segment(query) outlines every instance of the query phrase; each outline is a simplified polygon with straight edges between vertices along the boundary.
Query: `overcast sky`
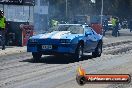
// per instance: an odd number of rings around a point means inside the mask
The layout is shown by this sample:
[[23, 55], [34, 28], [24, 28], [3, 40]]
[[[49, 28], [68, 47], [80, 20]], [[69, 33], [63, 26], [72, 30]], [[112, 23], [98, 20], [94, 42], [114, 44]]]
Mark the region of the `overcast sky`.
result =
[[94, 3], [95, 3], [95, 0], [90, 0]]

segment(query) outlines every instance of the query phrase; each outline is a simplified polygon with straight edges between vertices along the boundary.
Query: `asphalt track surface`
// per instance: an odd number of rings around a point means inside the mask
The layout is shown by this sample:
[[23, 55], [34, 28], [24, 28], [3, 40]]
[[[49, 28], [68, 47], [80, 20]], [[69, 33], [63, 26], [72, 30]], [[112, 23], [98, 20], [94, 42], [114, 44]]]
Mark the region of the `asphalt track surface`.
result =
[[[101, 57], [94, 58], [89, 54], [85, 53], [85, 54], [82, 61], [77, 62], [73, 61], [73, 59], [67, 56], [63, 57], [50, 56], [46, 56], [44, 55], [40, 61], [36, 63], [32, 61], [32, 57], [31, 53], [21, 52], [21, 53], [2, 55], [0, 57], [0, 88], [131, 88], [132, 84], [87, 84], [83, 86], [79, 86], [76, 82], [75, 78], [77, 73], [77, 69], [80, 65], [81, 66], [85, 69], [88, 74], [93, 73], [106, 73], [104, 74], [111, 73], [116, 73], [120, 74], [125, 73], [132, 75], [132, 70], [130, 70], [132, 61], [131, 57], [132, 57], [131, 52], [132, 54], [132, 41], [131, 37], [132, 35], [129, 33], [128, 37], [125, 32], [123, 35], [123, 31], [122, 33], [122, 37], [124, 35], [124, 38], [128, 38], [118, 42], [119, 38], [109, 37], [111, 36], [106, 36], [106, 41], [104, 41], [103, 49], [103, 53]], [[106, 42], [111, 41], [108, 43]]]

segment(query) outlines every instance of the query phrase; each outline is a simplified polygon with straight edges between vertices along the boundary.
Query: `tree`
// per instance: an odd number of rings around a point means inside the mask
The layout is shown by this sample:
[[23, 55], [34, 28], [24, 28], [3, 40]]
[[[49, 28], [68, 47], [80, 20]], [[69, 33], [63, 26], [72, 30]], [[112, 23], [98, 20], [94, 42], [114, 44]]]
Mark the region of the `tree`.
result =
[[[80, 14], [83, 15], [96, 13], [95, 12], [94, 4], [90, 1], [92, 0], [67, 0], [67, 8], [68, 12], [67, 10], [68, 16], [68, 17], [73, 18], [74, 16], [79, 14], [80, 16]], [[56, 17], [61, 15], [61, 17], [65, 17], [66, 15], [65, 11], [66, 13], [66, 0], [49, 0], [50, 6], [50, 14], [54, 15], [51, 17]]]
[[[103, 4], [104, 10], [103, 14], [104, 13], [105, 14], [117, 16], [122, 17], [130, 17], [132, 13], [131, 14], [132, 10], [132, 1], [130, 0], [104, 0], [104, 6]], [[100, 14], [101, 6], [101, 4], [102, 0], [96, 0], [96, 10], [97, 14]]]

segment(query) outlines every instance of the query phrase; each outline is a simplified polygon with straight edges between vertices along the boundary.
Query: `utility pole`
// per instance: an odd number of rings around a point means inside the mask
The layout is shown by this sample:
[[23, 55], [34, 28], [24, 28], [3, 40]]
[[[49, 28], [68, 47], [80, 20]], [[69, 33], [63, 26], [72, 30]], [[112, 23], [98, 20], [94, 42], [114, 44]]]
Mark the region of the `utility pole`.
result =
[[101, 25], [103, 22], [103, 2], [104, 4], [103, 0], [102, 1], [101, 12]]
[[67, 0], [66, 1], [66, 19], [67, 17], [68, 9]]

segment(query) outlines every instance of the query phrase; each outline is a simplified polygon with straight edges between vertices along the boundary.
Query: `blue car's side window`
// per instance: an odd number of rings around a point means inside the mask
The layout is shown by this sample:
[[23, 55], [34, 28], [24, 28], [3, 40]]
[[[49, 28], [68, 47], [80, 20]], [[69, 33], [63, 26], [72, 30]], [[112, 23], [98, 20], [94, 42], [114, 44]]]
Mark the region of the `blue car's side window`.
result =
[[93, 34], [92, 30], [90, 28], [86, 27], [85, 30], [85, 32], [91, 32], [89, 33]]
[[92, 33], [95, 34], [93, 30], [91, 28]]

